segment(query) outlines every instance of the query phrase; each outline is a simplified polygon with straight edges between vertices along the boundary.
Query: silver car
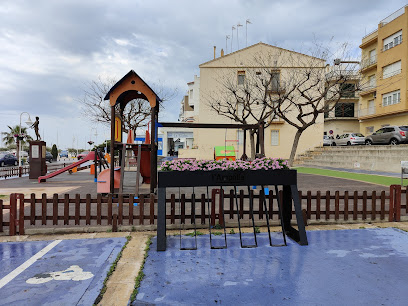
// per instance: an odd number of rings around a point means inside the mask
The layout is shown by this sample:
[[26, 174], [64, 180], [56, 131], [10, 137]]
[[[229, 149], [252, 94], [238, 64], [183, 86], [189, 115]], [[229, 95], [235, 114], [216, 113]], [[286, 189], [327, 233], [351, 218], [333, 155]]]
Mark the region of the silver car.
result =
[[333, 136], [324, 135], [323, 138], [323, 146], [331, 146], [334, 138], [333, 137]]
[[337, 146], [362, 145], [365, 143], [365, 138], [363, 134], [359, 133], [347, 133], [340, 135], [338, 138], [334, 139], [332, 145], [334, 146], [339, 145]]
[[404, 143], [408, 142], [407, 135], [408, 137], [408, 126], [387, 126], [378, 130], [374, 133], [370, 135], [365, 138], [365, 145], [380, 144], [386, 144], [397, 145], [400, 143]]

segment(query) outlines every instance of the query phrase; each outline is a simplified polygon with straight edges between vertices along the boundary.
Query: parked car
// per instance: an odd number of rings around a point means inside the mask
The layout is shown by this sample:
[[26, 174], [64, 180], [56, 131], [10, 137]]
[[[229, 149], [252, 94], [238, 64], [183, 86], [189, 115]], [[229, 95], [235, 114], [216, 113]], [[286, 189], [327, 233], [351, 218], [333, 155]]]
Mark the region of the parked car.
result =
[[333, 136], [324, 135], [323, 138], [323, 146], [331, 146], [334, 138], [333, 137]]
[[89, 154], [89, 151], [85, 151], [83, 152], [79, 154], [78, 153], [77, 159], [79, 160], [85, 157]]
[[363, 145], [365, 142], [365, 138], [363, 134], [359, 133], [346, 133], [339, 136], [339, 137], [333, 140], [332, 145], [334, 146], [338, 145], [339, 146], [348, 145], [346, 146], [353, 145]]
[[18, 164], [18, 162], [17, 157], [12, 154], [8, 153], [0, 153], [0, 166], [3, 167], [8, 165], [11, 166], [17, 166]]
[[365, 145], [380, 144], [384, 144], [397, 145], [401, 143], [408, 143], [408, 126], [387, 126], [378, 130], [374, 133], [370, 135], [365, 138]]
[[68, 151], [67, 150], [63, 150], [59, 153], [59, 157], [61, 158], [65, 157], [68, 158]]
[[47, 160], [50, 164], [51, 163], [53, 159], [53, 156], [50, 152], [46, 152], [46, 157], [45, 155], [46, 162]]

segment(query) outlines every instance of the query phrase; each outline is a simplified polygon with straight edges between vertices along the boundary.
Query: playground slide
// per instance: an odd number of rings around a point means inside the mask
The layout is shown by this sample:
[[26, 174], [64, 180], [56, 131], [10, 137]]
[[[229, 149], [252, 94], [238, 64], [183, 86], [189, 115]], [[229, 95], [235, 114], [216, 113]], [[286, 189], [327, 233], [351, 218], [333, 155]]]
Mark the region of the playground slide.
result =
[[38, 181], [39, 183], [44, 182], [47, 180], [45, 179], [51, 178], [60, 174], [76, 167], [88, 161], [94, 161], [95, 156], [95, 152], [93, 151], [92, 150], [89, 154], [79, 161], [72, 164], [59, 170], [53, 172], [44, 176], [40, 176], [38, 179]]

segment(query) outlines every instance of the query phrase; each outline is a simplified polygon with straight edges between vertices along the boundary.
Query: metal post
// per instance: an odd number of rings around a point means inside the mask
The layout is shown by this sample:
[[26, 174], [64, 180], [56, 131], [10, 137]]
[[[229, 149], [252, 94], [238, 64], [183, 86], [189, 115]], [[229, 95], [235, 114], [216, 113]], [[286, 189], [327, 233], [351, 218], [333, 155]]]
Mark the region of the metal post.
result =
[[111, 134], [110, 153], [111, 157], [110, 168], [110, 193], [113, 194], [114, 192], [114, 151], [115, 131], [115, 106], [111, 106]]
[[158, 205], [157, 226], [157, 251], [165, 251], [166, 249], [166, 188], [158, 188]]

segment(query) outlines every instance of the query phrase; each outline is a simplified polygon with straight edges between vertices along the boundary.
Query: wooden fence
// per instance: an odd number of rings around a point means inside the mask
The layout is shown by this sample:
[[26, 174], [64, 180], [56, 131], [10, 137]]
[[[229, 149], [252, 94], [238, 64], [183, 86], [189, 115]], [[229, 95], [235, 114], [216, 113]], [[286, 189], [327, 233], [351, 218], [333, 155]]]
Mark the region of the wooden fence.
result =
[[[155, 195], [135, 197], [133, 195], [114, 197], [110, 196], [106, 197], [99, 195], [93, 199], [89, 193], [84, 198], [78, 194], [73, 197], [67, 194], [60, 197], [55, 193], [51, 198], [44, 194], [39, 199], [33, 194], [28, 198], [21, 194], [10, 194], [10, 205], [4, 205], [0, 199], [0, 233], [8, 226], [10, 235], [24, 234], [24, 228], [43, 227], [92, 226], [106, 225], [111, 226], [115, 232], [118, 225], [155, 225], [157, 217], [157, 199]], [[267, 195], [252, 190], [247, 195], [241, 189], [235, 198], [233, 190], [222, 192], [215, 189], [209, 197], [204, 194], [194, 196], [183, 194], [179, 197], [173, 194], [166, 198], [167, 208], [166, 218], [169, 224], [196, 224], [224, 224], [228, 225], [237, 220], [237, 215], [242, 219], [251, 219], [253, 215], [256, 222], [268, 219], [279, 223], [279, 211], [277, 197], [271, 192]], [[329, 192], [299, 192], [302, 208], [305, 212], [305, 216], [309, 221], [350, 220], [378, 220], [401, 221], [401, 214], [408, 216], [408, 197], [402, 205], [402, 195], [407, 193], [406, 189], [402, 190], [400, 185], [392, 185], [388, 192], [345, 192], [341, 194], [338, 190], [333, 194]], [[254, 207], [250, 209], [249, 198], [253, 199]], [[238, 213], [235, 205], [238, 204]], [[266, 202], [266, 211], [264, 198]]]
[[[27, 165], [28, 166], [14, 167], [9, 167], [5, 169], [0, 169], [0, 178], [16, 177], [20, 177], [23, 175], [29, 174], [29, 169], [31, 168]], [[51, 165], [47, 165], [47, 171], [52, 172], [63, 168], [69, 164], [63, 163], [65, 164]]]

